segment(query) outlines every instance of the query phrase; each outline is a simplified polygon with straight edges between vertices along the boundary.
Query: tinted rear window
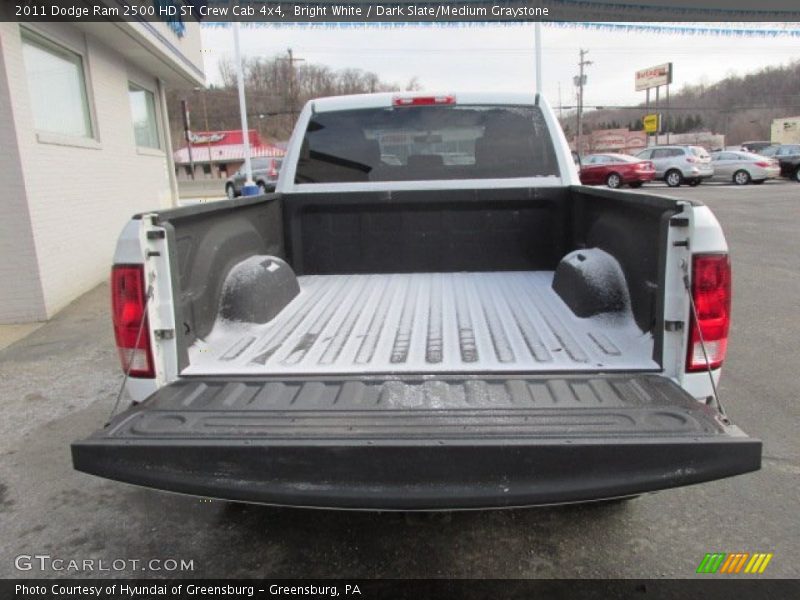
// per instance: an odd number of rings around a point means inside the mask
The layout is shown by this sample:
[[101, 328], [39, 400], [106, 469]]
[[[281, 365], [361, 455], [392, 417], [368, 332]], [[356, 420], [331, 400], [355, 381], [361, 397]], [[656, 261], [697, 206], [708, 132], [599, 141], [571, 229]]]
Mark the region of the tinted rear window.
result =
[[531, 106], [457, 105], [366, 109], [319, 113], [312, 116], [304, 138], [295, 176], [295, 183], [358, 182], [464, 179], [507, 178], [560, 175], [550, 136], [539, 108]]

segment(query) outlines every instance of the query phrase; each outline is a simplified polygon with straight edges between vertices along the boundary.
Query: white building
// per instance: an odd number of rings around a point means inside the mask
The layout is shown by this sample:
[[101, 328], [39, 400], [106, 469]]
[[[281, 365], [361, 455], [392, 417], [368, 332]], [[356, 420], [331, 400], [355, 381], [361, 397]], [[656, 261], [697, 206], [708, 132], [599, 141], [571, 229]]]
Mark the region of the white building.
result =
[[178, 200], [166, 113], [165, 90], [170, 87], [189, 88], [204, 84], [199, 24], [190, 21], [183, 23], [52, 23], [32, 24], [0, 23], [0, 248], [0, 324], [45, 320], [108, 276], [116, 238], [126, 220], [134, 213], [173, 205]]
[[771, 125], [771, 142], [778, 144], [795, 144], [800, 143], [800, 115], [793, 117], [774, 119]]

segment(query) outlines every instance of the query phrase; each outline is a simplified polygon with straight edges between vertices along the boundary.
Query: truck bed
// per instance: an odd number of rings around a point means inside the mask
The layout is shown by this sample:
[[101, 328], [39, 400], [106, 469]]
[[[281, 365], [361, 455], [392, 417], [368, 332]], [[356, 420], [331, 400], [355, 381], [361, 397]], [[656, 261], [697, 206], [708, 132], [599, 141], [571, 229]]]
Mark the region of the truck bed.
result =
[[272, 320], [262, 325], [218, 321], [209, 335], [196, 341], [189, 349], [189, 364], [182, 375], [258, 375], [390, 373], [449, 373], [635, 371], [659, 370], [658, 364], [652, 358], [653, 336], [641, 332], [630, 313], [617, 318], [599, 317], [581, 319], [575, 316], [552, 289], [553, 271], [519, 271], [515, 272], [431, 273], [342, 275], [312, 275], [298, 277], [301, 293]]

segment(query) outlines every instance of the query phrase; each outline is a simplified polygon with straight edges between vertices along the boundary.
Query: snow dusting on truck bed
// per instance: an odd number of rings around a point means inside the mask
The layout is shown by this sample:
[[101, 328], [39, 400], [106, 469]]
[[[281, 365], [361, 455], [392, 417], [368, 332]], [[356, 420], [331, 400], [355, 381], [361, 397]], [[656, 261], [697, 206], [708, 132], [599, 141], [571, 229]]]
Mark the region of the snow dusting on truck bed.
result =
[[659, 366], [651, 358], [653, 343], [651, 335], [640, 332], [630, 314], [581, 319], [573, 315], [551, 287], [553, 272], [489, 272], [485, 273], [441, 273], [304, 276], [299, 278], [301, 293], [269, 323], [258, 325], [219, 320], [211, 334], [190, 347], [190, 364], [183, 375], [248, 374], [303, 374], [404, 373], [555, 372], [657, 370]]

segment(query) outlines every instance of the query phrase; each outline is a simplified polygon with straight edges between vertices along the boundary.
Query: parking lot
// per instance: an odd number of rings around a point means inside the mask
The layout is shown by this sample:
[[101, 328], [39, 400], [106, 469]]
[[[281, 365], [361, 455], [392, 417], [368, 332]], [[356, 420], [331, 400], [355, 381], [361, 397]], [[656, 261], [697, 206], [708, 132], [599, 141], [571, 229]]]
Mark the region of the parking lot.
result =
[[[797, 365], [798, 299], [800, 295], [800, 185], [784, 180], [757, 186], [715, 184], [669, 189], [660, 183], [645, 187], [640, 193], [659, 193], [699, 200], [709, 205], [722, 223], [730, 244], [734, 269], [734, 311], [730, 347], [720, 390], [722, 401], [735, 424], [764, 441], [763, 470], [744, 476], [645, 496], [626, 504], [430, 514], [337, 512], [236, 505], [156, 492], [96, 478], [72, 471], [68, 444], [102, 426], [111, 411], [121, 378], [108, 313], [108, 288], [101, 284], [29, 336], [0, 351], [0, 400], [5, 417], [0, 422], [0, 538], [0, 573], [3, 577], [99, 575], [47, 570], [17, 571], [14, 558], [20, 555], [46, 554], [65, 559], [141, 560], [166, 559], [193, 561], [192, 576], [275, 577], [677, 577], [691, 577], [706, 552], [774, 552], [766, 577], [797, 577], [800, 552], [800, 449]], [[137, 572], [128, 566], [114, 575], [174, 576], [182, 573], [159, 571]]]

